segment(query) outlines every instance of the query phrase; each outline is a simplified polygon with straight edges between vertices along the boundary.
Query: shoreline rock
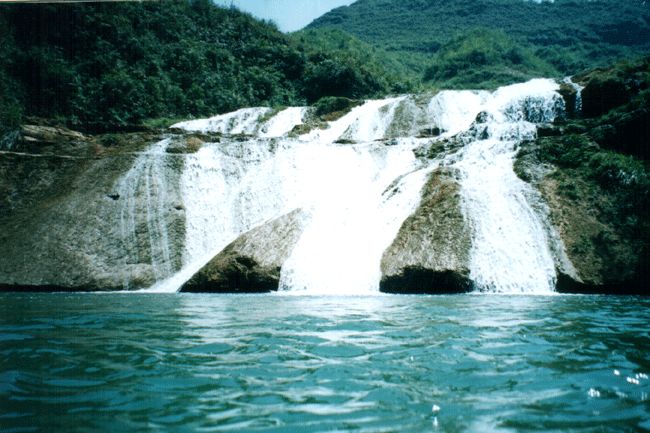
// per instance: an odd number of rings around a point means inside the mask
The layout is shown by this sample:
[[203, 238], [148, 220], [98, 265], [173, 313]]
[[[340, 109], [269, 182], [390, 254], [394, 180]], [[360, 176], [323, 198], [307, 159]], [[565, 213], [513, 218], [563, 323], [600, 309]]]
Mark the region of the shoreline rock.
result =
[[[585, 135], [568, 134], [557, 136], [545, 137], [529, 142], [523, 143], [515, 164], [516, 171], [520, 178], [532, 184], [541, 194], [549, 208], [550, 219], [564, 245], [566, 255], [574, 272], [569, 272], [560, 262], [556, 263], [558, 277], [556, 287], [557, 293], [578, 294], [650, 295], [650, 281], [646, 264], [648, 253], [647, 222], [643, 209], [632, 203], [639, 200], [635, 195], [622, 190], [631, 186], [613, 187], [611, 182], [603, 184], [593, 171], [593, 165], [602, 151]], [[557, 160], [549, 158], [549, 152], [557, 153]], [[570, 158], [563, 156], [564, 151], [573, 152]]]

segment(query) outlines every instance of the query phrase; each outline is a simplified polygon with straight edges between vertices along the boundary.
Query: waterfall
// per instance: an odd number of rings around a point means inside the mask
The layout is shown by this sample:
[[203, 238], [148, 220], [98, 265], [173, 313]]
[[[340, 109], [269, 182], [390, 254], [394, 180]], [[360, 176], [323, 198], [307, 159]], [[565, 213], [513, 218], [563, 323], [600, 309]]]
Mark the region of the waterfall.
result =
[[584, 86], [574, 82], [571, 77], [567, 77], [562, 81], [574, 89], [576, 93], [575, 100], [575, 114], [579, 116], [582, 114], [582, 93]]
[[[185, 154], [179, 179], [185, 218], [185, 234], [181, 271], [174, 274], [163, 221], [156, 213], [164, 213], [165, 188], [159, 155], [167, 145], [165, 140], [152, 146], [121, 181], [126, 199], [121, 221], [127, 242], [140, 243], [136, 221], [144, 217], [135, 197], [142, 195], [138, 188], [150, 188], [157, 193], [146, 196], [147, 231], [151, 244], [152, 264], [160, 281], [150, 290], [173, 292], [240, 234], [300, 207], [307, 216], [303, 233], [281, 269], [280, 290], [295, 294], [371, 293], [379, 290], [381, 254], [391, 245], [404, 220], [416, 210], [427, 175], [438, 167], [451, 167], [459, 174], [461, 208], [471, 228], [470, 277], [478, 291], [510, 293], [546, 293], [554, 289], [556, 263], [562, 252], [539, 193], [513, 173], [513, 163], [520, 141], [536, 137], [536, 124], [550, 122], [563, 113], [564, 105], [555, 81], [539, 79], [490, 91], [443, 91], [429, 97], [404, 96], [364, 102], [338, 119], [298, 136], [292, 135], [296, 126], [310, 120], [310, 108], [290, 107], [277, 112], [267, 108], [249, 108], [211, 118], [178, 123], [174, 128], [203, 133], [222, 133], [219, 142], [204, 143], [196, 153]], [[458, 143], [436, 156], [425, 158], [417, 150], [440, 143]], [[436, 131], [437, 137], [420, 133], [425, 130]]]
[[449, 135], [454, 135], [459, 133], [468, 128], [475, 119], [482, 106], [489, 97], [490, 93], [486, 91], [479, 92], [469, 91], [441, 91], [433, 97], [427, 107], [427, 113], [434, 124]]
[[513, 293], [521, 292], [540, 293], [553, 291], [556, 279], [554, 259], [542, 215], [535, 211], [534, 206], [530, 201], [535, 195], [530, 185], [518, 178], [513, 170], [513, 163], [519, 141], [535, 138], [536, 130], [534, 123], [551, 122], [563, 111], [563, 102], [557, 91], [558, 85], [550, 80], [533, 80], [527, 83], [500, 88], [480, 105], [484, 123], [475, 124], [475, 129], [465, 136], [466, 143], [461, 152], [461, 158], [455, 165], [462, 172], [461, 187], [463, 209], [472, 226], [473, 233], [470, 268], [470, 277], [478, 289], [483, 291]]
[[[123, 242], [124, 266], [136, 264], [147, 261], [151, 264], [153, 276], [158, 280], [168, 277], [176, 270], [172, 258], [167, 221], [168, 187], [167, 183], [173, 178], [166, 167], [165, 160], [166, 156], [165, 152], [170, 140], [166, 138], [154, 144], [145, 152], [137, 157], [133, 166], [118, 182], [115, 189], [123, 204], [120, 213], [120, 229]], [[130, 289], [130, 282], [127, 277], [123, 284], [125, 289]]]
[[[348, 294], [373, 292], [377, 290], [380, 278], [380, 262], [382, 253], [390, 244], [402, 222], [414, 210], [419, 198], [419, 191], [424, 181], [424, 176], [412, 151], [413, 143], [404, 142], [390, 147], [383, 144], [365, 143], [349, 146], [318, 145], [304, 162], [307, 169], [303, 178], [310, 195], [304, 205], [312, 216], [299, 242], [283, 267], [280, 283], [281, 289], [311, 294], [334, 293]], [[392, 190], [388, 187], [402, 175], [400, 186]]]
[[243, 134], [250, 135], [254, 134], [259, 126], [259, 122], [262, 117], [269, 113], [271, 109], [264, 107], [256, 107], [254, 108], [244, 108], [231, 113], [220, 115], [207, 119], [200, 119], [181, 122], [174, 125], [171, 127], [189, 131], [206, 132], [210, 132], [235, 135], [236, 134]]

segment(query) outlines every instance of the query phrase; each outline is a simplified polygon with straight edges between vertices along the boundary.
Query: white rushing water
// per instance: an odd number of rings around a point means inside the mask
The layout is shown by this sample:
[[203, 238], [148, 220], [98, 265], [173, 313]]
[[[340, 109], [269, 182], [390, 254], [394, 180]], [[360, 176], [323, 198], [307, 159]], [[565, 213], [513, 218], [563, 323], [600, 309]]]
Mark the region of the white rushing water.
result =
[[534, 80], [527, 83], [505, 87], [498, 90], [481, 105], [481, 111], [485, 113], [485, 123], [477, 127], [477, 131], [469, 135], [460, 160], [456, 165], [462, 172], [461, 188], [463, 208], [472, 225], [473, 233], [470, 269], [470, 277], [479, 289], [484, 291], [514, 293], [521, 292], [536, 293], [553, 291], [556, 279], [554, 258], [550, 248], [550, 241], [541, 215], [536, 212], [530, 199], [535, 196], [530, 185], [518, 178], [513, 170], [513, 162], [519, 141], [535, 138], [536, 128], [533, 122], [550, 122], [562, 112], [563, 101], [557, 93], [558, 85], [551, 80]]
[[[513, 161], [520, 141], [536, 137], [536, 123], [552, 122], [565, 109], [556, 82], [549, 80], [534, 80], [492, 91], [443, 91], [423, 101], [410, 96], [368, 101], [327, 126], [291, 139], [288, 134], [309, 117], [308, 109], [294, 106], [275, 113], [265, 108], [249, 108], [203, 120], [192, 120], [174, 126], [189, 131], [225, 133], [220, 143], [206, 143], [198, 152], [186, 155], [180, 185], [185, 213], [185, 245], [182, 270], [152, 288], [158, 291], [174, 291], [235, 238], [253, 227], [301, 207], [309, 218], [298, 243], [281, 269], [280, 289], [299, 294], [358, 294], [378, 291], [381, 256], [394, 239], [403, 221], [417, 208], [427, 175], [438, 166], [451, 166], [459, 170], [462, 209], [471, 227], [470, 277], [478, 290], [507, 293], [546, 293], [552, 291], [556, 280], [553, 242], [557, 242], [538, 193], [513, 173]], [[456, 151], [433, 159], [417, 158], [414, 150], [435, 140], [456, 140], [463, 145]], [[136, 172], [149, 173], [152, 180], [157, 168], [138, 161], [123, 182], [131, 185]], [[165, 232], [153, 216], [147, 226], [156, 245], [165, 243]], [[127, 198], [123, 219], [126, 233], [133, 231], [133, 215], [138, 211]], [[415, 138], [416, 131], [428, 128], [443, 133], [439, 138]], [[159, 268], [166, 262], [162, 245], [155, 257], [161, 257]], [[249, 138], [228, 138], [229, 134], [248, 134]], [[146, 206], [155, 215], [156, 202]], [[165, 144], [153, 145], [151, 155]]]
[[[309, 195], [305, 207], [310, 213], [311, 219], [293, 252], [283, 267], [280, 284], [281, 289], [312, 294], [358, 294], [376, 291], [380, 280], [380, 262], [383, 251], [389, 246], [404, 219], [415, 209], [424, 180], [423, 169], [417, 170], [418, 163], [408, 142], [388, 148], [382, 144], [366, 143], [360, 145], [350, 146], [317, 145], [302, 162], [305, 171], [302, 186], [306, 187]], [[394, 180], [405, 174], [400, 183], [398, 194], [389, 195], [385, 192]]]

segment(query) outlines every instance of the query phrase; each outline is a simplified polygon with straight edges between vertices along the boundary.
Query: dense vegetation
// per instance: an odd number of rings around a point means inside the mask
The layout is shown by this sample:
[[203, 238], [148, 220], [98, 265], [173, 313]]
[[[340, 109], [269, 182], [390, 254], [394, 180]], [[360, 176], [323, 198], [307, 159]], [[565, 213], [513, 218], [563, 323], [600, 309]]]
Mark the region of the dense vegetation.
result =
[[[290, 35], [291, 39], [304, 50], [314, 67], [319, 70], [311, 75], [311, 92], [315, 91], [316, 95], [348, 96], [343, 89], [332, 89], [336, 91], [321, 88], [325, 85], [334, 85], [338, 83], [339, 87], [345, 87], [351, 82], [366, 88], [376, 88], [387, 89], [391, 92], [402, 93], [415, 90], [419, 86], [420, 78], [403, 65], [396, 56], [361, 40], [345, 32], [335, 29], [321, 29], [317, 30], [304, 30]], [[353, 80], [342, 80], [335, 78], [342, 75], [341, 67], [351, 69], [346, 74], [357, 74], [357, 78]], [[324, 62], [317, 62], [324, 54], [329, 58]], [[364, 83], [364, 80], [376, 81], [376, 83]], [[339, 65], [331, 63], [335, 60]], [[318, 99], [313, 95], [312, 100]]]
[[474, 29], [452, 40], [441, 48], [433, 57], [433, 63], [425, 70], [424, 80], [443, 84], [448, 88], [493, 87], [519, 81], [525, 81], [533, 77], [550, 76], [556, 73], [553, 67], [538, 57], [529, 49], [516, 43], [503, 32], [484, 29]]
[[[566, 75], [597, 66], [608, 65], [621, 58], [631, 58], [650, 52], [650, 4], [642, 0], [621, 1], [617, 0], [560, 0], [538, 3], [521, 0], [359, 0], [350, 6], [336, 9], [314, 21], [309, 27], [317, 29], [332, 28], [343, 30], [397, 55], [405, 67], [439, 87], [493, 87], [508, 80], [512, 81], [542, 72]], [[489, 28], [497, 32], [476, 31], [481, 28]]]
[[23, 114], [56, 119], [75, 127], [88, 130], [123, 127], [154, 118], [171, 118], [210, 115], [246, 106], [303, 104], [313, 102], [326, 95], [356, 98], [375, 96], [391, 91], [395, 82], [379, 61], [372, 61], [372, 53], [348, 36], [332, 51], [320, 46], [322, 39], [306, 34], [301, 38], [292, 39], [279, 32], [276, 27], [233, 9], [218, 8], [208, 0], [176, 0], [161, 2], [133, 2], [77, 4], [0, 5], [0, 123], [4, 130], [16, 126]]

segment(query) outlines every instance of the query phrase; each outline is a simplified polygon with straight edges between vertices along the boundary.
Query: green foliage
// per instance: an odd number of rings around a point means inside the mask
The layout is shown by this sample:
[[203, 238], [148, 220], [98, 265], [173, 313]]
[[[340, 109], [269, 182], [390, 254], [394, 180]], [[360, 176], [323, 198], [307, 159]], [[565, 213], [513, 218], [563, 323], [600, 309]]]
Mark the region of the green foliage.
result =
[[25, 114], [51, 118], [61, 118], [73, 126], [91, 130], [102, 130], [128, 126], [150, 118], [173, 118], [211, 115], [247, 106], [299, 105], [329, 95], [361, 98], [380, 95], [391, 90], [388, 75], [378, 62], [369, 65], [361, 55], [362, 49], [328, 51], [307, 42], [301, 43], [279, 32], [275, 27], [236, 10], [216, 7], [208, 0], [174, 0], [162, 2], [111, 2], [75, 4], [28, 4], [0, 5], [0, 37], [3, 43], [0, 64], [0, 78], [5, 78], [2, 91], [17, 89], [14, 96], [2, 98], [0, 113], [7, 122], [24, 107]]
[[424, 73], [424, 80], [435, 82], [439, 87], [454, 88], [476, 87], [481, 88], [492, 88], [515, 81], [522, 81], [537, 76], [549, 76], [557, 73], [552, 67], [537, 57], [528, 49], [516, 43], [501, 31], [495, 31], [484, 29], [476, 29], [463, 34], [446, 44], [434, 55], [432, 64]]
[[158, 118], [153, 118], [147, 119], [143, 121], [143, 126], [154, 129], [165, 129], [177, 123], [187, 120], [185, 117], [179, 117], [173, 118], [162, 117]]
[[[538, 72], [552, 72], [556, 70], [566, 75], [597, 66], [609, 64], [618, 59], [650, 52], [650, 5], [640, 0], [621, 1], [617, 0], [584, 1], [580, 0], [558, 0], [539, 4], [522, 0], [474, 0], [460, 1], [438, 0], [360, 0], [349, 6], [336, 9], [314, 21], [308, 28], [321, 29], [341, 29], [391, 53], [412, 73], [426, 73], [426, 77], [459, 87], [473, 87], [484, 82], [489, 85], [521, 80]], [[508, 36], [509, 42], [493, 35], [483, 42], [475, 58], [467, 57], [473, 52], [466, 45], [478, 40], [472, 33], [478, 28], [490, 28]], [[499, 58], [516, 67], [509, 71], [506, 67], [491, 67], [490, 61]], [[460, 60], [452, 52], [454, 48], [461, 49]], [[509, 52], [505, 47], [515, 44], [514, 50]], [[480, 65], [478, 72], [470, 66]], [[453, 80], [450, 74], [457, 72]], [[463, 64], [470, 67], [462, 70]]]
[[[594, 143], [586, 135], [570, 134], [565, 136], [540, 139], [536, 154], [540, 162], [553, 164], [563, 172], [571, 172], [569, 179], [582, 178], [589, 182], [595, 182], [605, 191], [615, 195], [620, 212], [637, 212], [647, 207], [645, 203], [650, 199], [650, 170], [646, 163], [632, 156], [622, 154], [614, 151], [602, 149]], [[571, 197], [577, 194], [573, 187], [568, 185], [560, 185], [565, 193]]]
[[18, 127], [21, 121], [23, 112], [22, 103], [22, 97], [19, 87], [13, 78], [11, 73], [14, 68], [13, 60], [15, 56], [15, 45], [12, 36], [7, 30], [8, 27], [0, 15], [0, 140], [4, 140], [5, 135], [9, 134]]
[[341, 97], [323, 97], [314, 105], [315, 111], [316, 116], [323, 116], [332, 113], [342, 111], [348, 111], [356, 105], [358, 105], [357, 102], [347, 98]]
[[[314, 70], [305, 72], [318, 76], [327, 77], [327, 68], [332, 66], [335, 77], [323, 80], [324, 85], [328, 80], [334, 88], [341, 87], [336, 85], [337, 80], [336, 76], [352, 75], [357, 77], [356, 81], [362, 88], [367, 87], [367, 93], [402, 93], [418, 90], [419, 76], [408, 69], [394, 53], [390, 53], [375, 47], [343, 31], [335, 29], [320, 29], [318, 30], [305, 30], [292, 34], [292, 38], [313, 62]], [[332, 96], [360, 97], [349, 91], [345, 94], [339, 90], [338, 94], [331, 93]], [[381, 92], [376, 92], [379, 86]]]
[[587, 162], [593, 153], [599, 149], [584, 135], [572, 134], [558, 139], [546, 139], [540, 141], [541, 145], [539, 155], [545, 162], [549, 162], [563, 167], [572, 168], [578, 167]]
[[638, 193], [649, 199], [648, 192], [650, 189], [650, 174], [644, 164], [634, 157], [610, 151], [594, 152], [589, 158], [587, 165], [590, 170], [590, 176], [598, 181], [604, 188], [614, 188], [633, 189]]

